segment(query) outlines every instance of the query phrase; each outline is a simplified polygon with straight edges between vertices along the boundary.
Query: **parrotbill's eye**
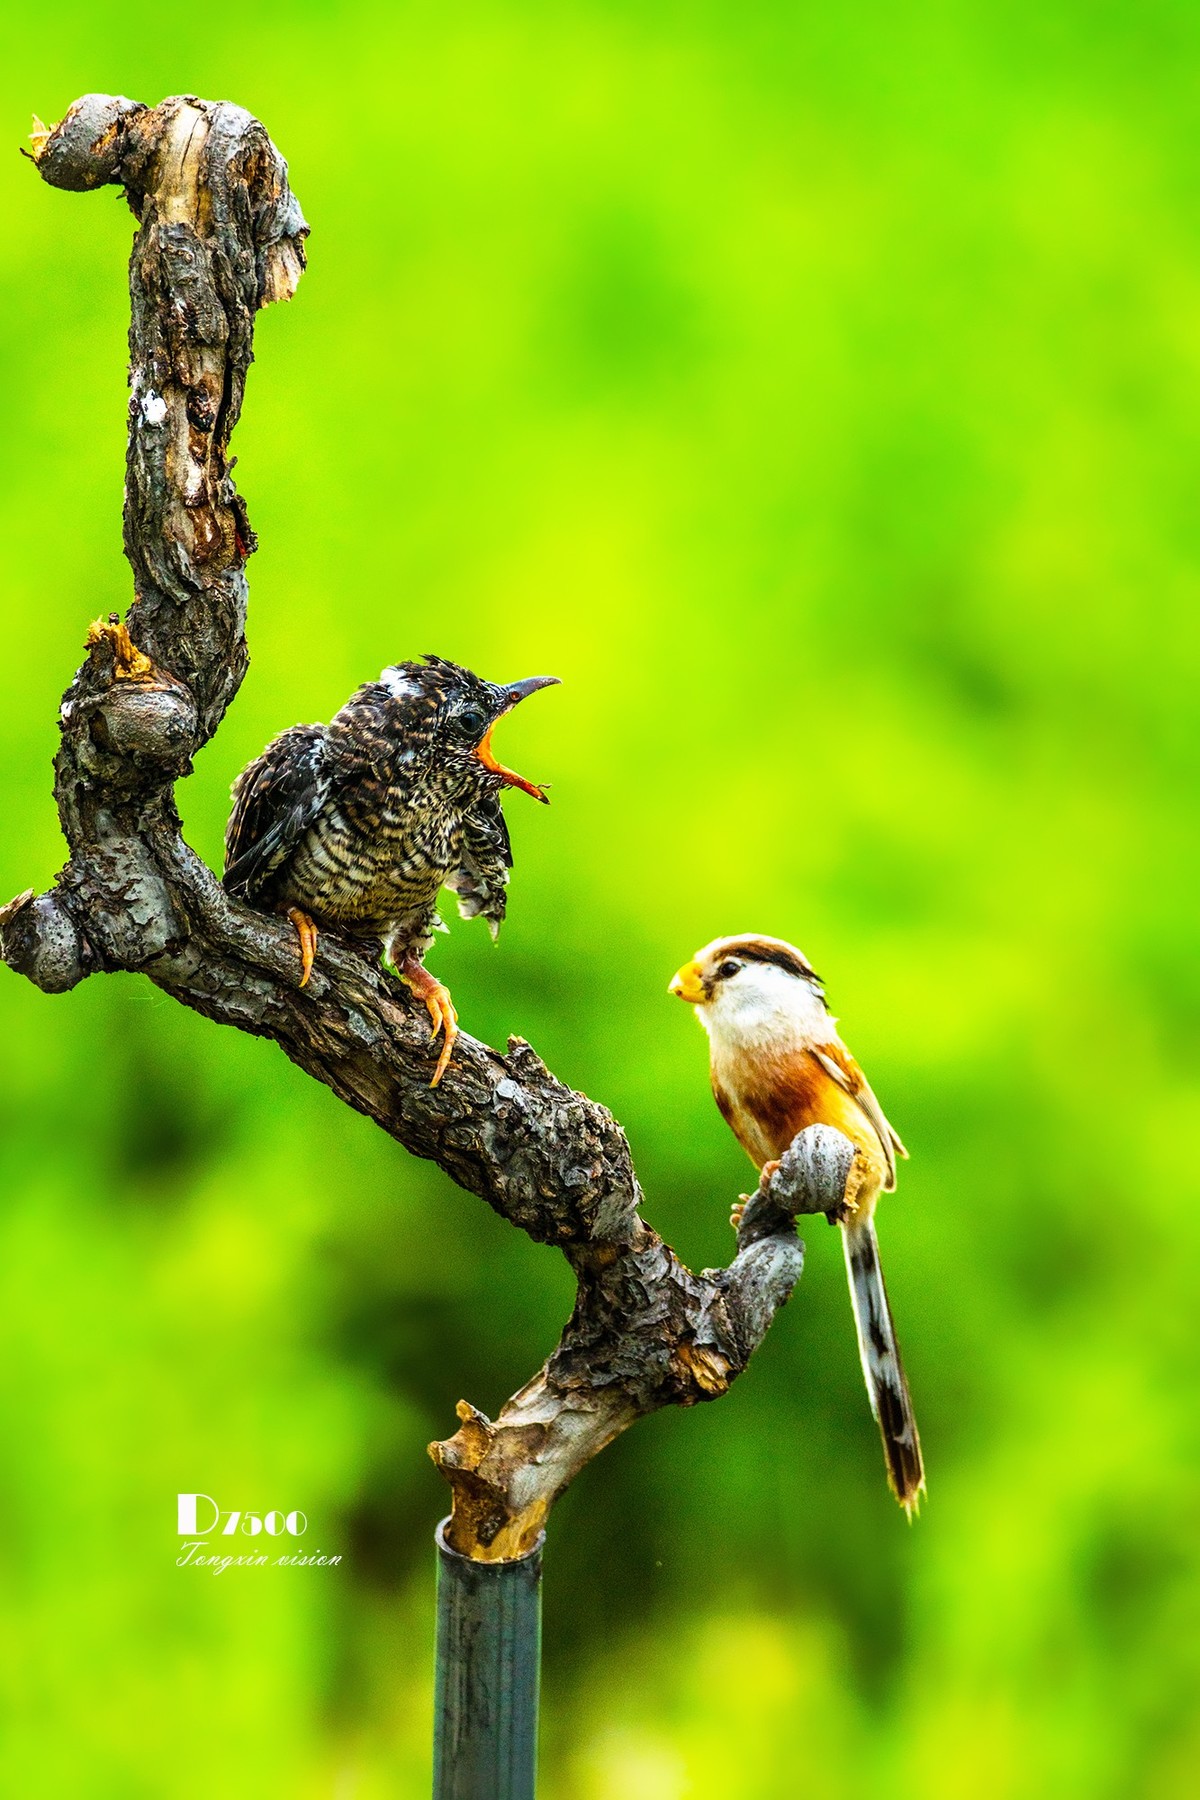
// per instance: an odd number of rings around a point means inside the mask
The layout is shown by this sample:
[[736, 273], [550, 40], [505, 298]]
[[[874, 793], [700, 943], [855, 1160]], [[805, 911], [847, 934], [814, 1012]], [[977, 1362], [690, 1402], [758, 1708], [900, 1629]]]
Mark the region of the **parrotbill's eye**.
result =
[[742, 966], [738, 960], [727, 959], [718, 966], [716, 973], [719, 979], [726, 979], [736, 974]]

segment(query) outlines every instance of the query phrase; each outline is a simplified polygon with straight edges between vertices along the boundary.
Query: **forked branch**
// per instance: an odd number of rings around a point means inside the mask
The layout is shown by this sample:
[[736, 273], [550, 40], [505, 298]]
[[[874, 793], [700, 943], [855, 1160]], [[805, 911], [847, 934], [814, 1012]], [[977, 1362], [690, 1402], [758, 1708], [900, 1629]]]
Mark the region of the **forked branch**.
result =
[[47, 183], [71, 190], [120, 185], [139, 223], [131, 258], [130, 403], [124, 533], [135, 593], [124, 624], [114, 616], [90, 627], [86, 656], [62, 702], [55, 793], [70, 858], [47, 894], [23, 893], [0, 910], [0, 954], [46, 992], [64, 992], [95, 971], [135, 970], [204, 1016], [274, 1040], [293, 1061], [533, 1238], [563, 1250], [579, 1281], [575, 1309], [557, 1351], [493, 1422], [463, 1402], [458, 1433], [430, 1450], [453, 1489], [452, 1547], [482, 1561], [518, 1556], [535, 1541], [555, 1498], [585, 1463], [640, 1415], [718, 1397], [746, 1365], [803, 1268], [794, 1214], [837, 1210], [854, 1150], [838, 1133], [813, 1126], [746, 1210], [730, 1268], [693, 1275], [639, 1215], [640, 1194], [626, 1137], [604, 1107], [561, 1085], [521, 1039], [503, 1056], [462, 1034], [446, 1079], [434, 1089], [426, 1018], [404, 989], [354, 949], [324, 934], [320, 962], [303, 991], [290, 925], [234, 903], [182, 839], [173, 787], [217, 728], [245, 673], [246, 562], [255, 541], [230, 473], [229, 442], [241, 408], [257, 308], [292, 295], [305, 265], [306, 224], [288, 184], [286, 165], [261, 125], [239, 107], [176, 96], [155, 107], [95, 94], [79, 100], [53, 132], [34, 134], [34, 160]]

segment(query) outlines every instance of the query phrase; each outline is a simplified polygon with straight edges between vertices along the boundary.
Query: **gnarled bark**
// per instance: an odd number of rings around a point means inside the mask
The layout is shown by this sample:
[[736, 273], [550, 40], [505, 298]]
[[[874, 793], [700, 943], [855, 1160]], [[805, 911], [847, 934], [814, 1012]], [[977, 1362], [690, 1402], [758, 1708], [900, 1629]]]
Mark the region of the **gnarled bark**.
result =
[[23, 893], [0, 910], [0, 954], [46, 992], [63, 992], [96, 971], [135, 970], [206, 1017], [275, 1040], [293, 1061], [537, 1241], [560, 1246], [578, 1277], [577, 1303], [557, 1351], [493, 1422], [463, 1401], [458, 1433], [430, 1450], [453, 1490], [452, 1548], [482, 1561], [519, 1556], [533, 1543], [555, 1498], [588, 1460], [637, 1418], [660, 1407], [717, 1398], [745, 1366], [802, 1271], [794, 1213], [838, 1209], [854, 1149], [837, 1133], [813, 1126], [746, 1210], [729, 1269], [693, 1275], [639, 1215], [641, 1197], [625, 1135], [605, 1108], [560, 1084], [520, 1038], [502, 1055], [463, 1034], [436, 1090], [426, 1014], [396, 981], [328, 933], [304, 990], [291, 925], [234, 903], [182, 839], [172, 790], [235, 696], [245, 670], [246, 562], [255, 540], [230, 474], [229, 440], [240, 413], [257, 308], [292, 295], [304, 268], [306, 227], [281, 157], [260, 124], [239, 107], [177, 96], [152, 109], [124, 98], [92, 95], [79, 100], [53, 132], [36, 134], [34, 159], [44, 180], [65, 190], [121, 185], [139, 222], [131, 259], [130, 388], [124, 544], [135, 582], [127, 620], [97, 621], [61, 708], [55, 794], [71, 857], [47, 894]]

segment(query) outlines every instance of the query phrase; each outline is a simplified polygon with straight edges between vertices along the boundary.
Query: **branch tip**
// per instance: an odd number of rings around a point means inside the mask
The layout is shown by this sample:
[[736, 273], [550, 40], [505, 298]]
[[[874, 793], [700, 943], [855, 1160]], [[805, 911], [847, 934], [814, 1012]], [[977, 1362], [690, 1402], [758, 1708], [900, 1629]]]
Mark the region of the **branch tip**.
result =
[[40, 162], [55, 128], [46, 126], [35, 111], [32, 115], [32, 129], [29, 134], [30, 151], [22, 151], [35, 163]]
[[17, 913], [34, 899], [36, 891], [30, 887], [0, 907], [0, 932], [15, 917]]

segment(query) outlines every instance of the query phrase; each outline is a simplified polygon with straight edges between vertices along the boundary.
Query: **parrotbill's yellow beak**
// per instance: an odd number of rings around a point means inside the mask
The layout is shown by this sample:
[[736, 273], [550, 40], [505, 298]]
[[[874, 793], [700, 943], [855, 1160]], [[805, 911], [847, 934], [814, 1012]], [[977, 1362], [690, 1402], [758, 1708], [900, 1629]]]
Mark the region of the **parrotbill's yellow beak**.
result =
[[669, 985], [669, 992], [674, 995], [691, 1004], [699, 1004], [704, 1002], [706, 997], [698, 965], [694, 960], [684, 965], [674, 976]]

